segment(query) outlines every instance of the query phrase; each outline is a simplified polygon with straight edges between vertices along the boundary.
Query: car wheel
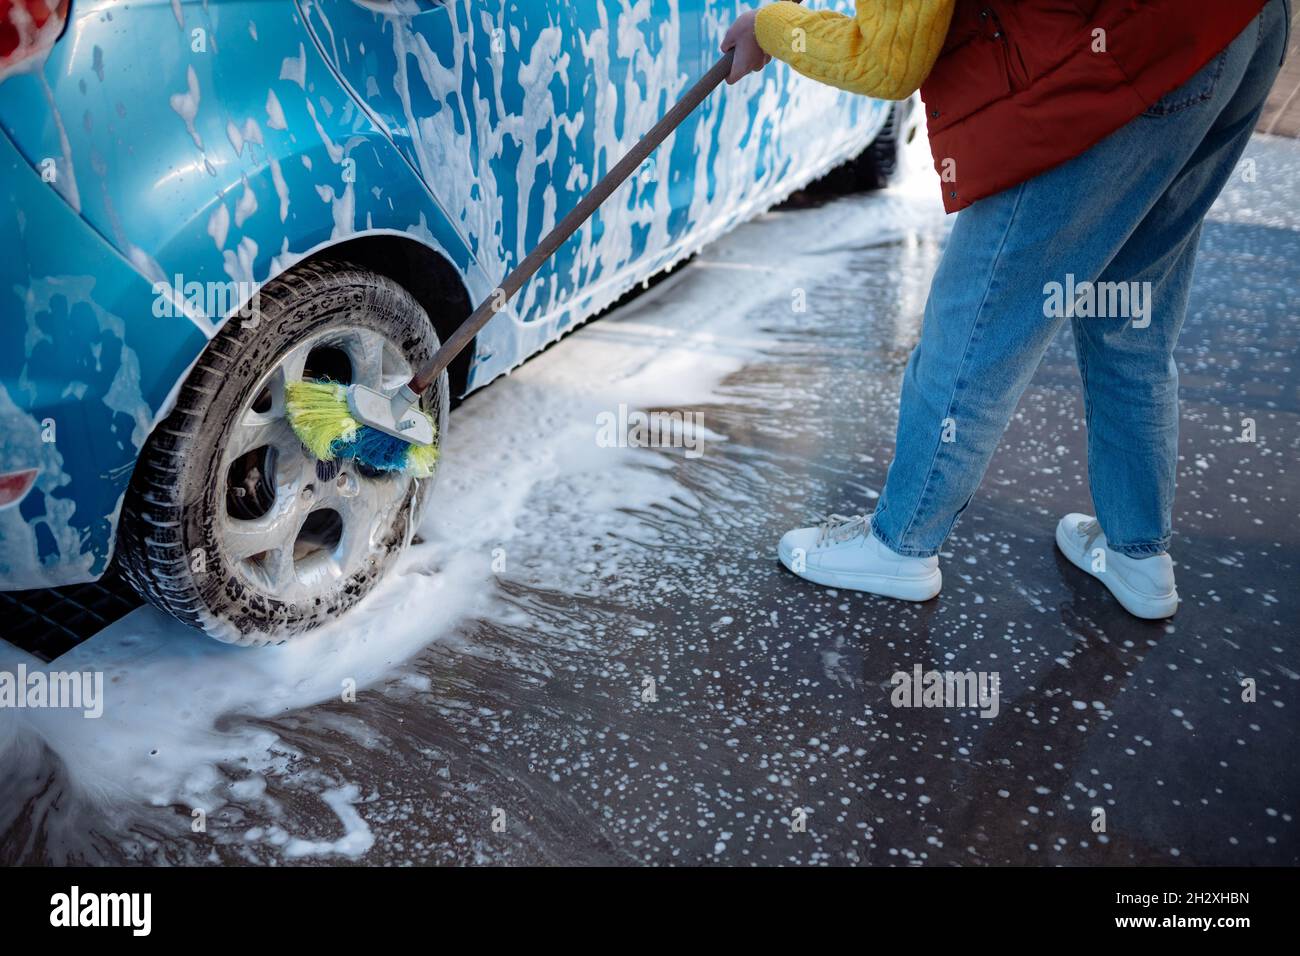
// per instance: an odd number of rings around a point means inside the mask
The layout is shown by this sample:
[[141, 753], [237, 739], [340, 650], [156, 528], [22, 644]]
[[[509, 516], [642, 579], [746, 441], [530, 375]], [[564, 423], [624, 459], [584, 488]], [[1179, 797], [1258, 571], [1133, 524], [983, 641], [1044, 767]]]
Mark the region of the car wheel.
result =
[[892, 104], [885, 123], [873, 141], [853, 162], [853, 168], [860, 190], [874, 190], [886, 188], [897, 171], [901, 146], [915, 135], [915, 128], [908, 125], [915, 105], [911, 99]]
[[[400, 387], [440, 344], [425, 311], [406, 290], [388, 278], [343, 262], [318, 261], [292, 269], [265, 286], [249, 318], [232, 317], [209, 345], [181, 388], [173, 412], [156, 428], [135, 468], [120, 521], [117, 557], [127, 579], [151, 604], [223, 641], [248, 645], [281, 642], [340, 615], [372, 588], [410, 540], [432, 480], [377, 472], [353, 462], [320, 463], [303, 448], [284, 417], [284, 384], [301, 379], [325, 379], [386, 389]], [[423, 405], [434, 417], [439, 442], [445, 433], [448, 405], [446, 374], [423, 396]]]

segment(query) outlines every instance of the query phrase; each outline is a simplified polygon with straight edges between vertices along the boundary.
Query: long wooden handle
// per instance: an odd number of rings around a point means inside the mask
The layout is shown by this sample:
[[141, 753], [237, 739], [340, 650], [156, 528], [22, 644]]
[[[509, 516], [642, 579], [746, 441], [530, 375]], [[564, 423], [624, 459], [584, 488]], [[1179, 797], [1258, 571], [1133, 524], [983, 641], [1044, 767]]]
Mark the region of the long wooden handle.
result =
[[442, 345], [427, 365], [412, 378], [408, 387], [417, 394], [422, 393], [475, 337], [482, 328], [573, 233], [590, 218], [603, 203], [731, 72], [734, 51], [728, 51], [655, 125], [582, 199], [540, 242]]

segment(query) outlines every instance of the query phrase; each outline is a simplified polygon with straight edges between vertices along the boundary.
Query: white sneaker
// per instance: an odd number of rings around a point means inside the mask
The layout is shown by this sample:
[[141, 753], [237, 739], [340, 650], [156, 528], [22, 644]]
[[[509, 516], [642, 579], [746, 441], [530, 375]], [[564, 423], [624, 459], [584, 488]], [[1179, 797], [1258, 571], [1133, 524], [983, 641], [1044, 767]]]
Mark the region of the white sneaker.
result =
[[1105, 536], [1094, 517], [1072, 512], [1061, 519], [1056, 529], [1055, 537], [1058, 548], [1075, 565], [1100, 580], [1131, 614], [1143, 619], [1162, 619], [1172, 616], [1177, 609], [1179, 599], [1176, 590], [1172, 560], [1167, 553], [1139, 559], [1109, 549]]
[[911, 601], [925, 601], [938, 594], [943, 583], [937, 557], [922, 558], [899, 555], [888, 548], [870, 533], [870, 515], [846, 516], [831, 514], [819, 526], [792, 530], [783, 536], [778, 547], [778, 556], [785, 566], [800, 577], [824, 586], [855, 590]]

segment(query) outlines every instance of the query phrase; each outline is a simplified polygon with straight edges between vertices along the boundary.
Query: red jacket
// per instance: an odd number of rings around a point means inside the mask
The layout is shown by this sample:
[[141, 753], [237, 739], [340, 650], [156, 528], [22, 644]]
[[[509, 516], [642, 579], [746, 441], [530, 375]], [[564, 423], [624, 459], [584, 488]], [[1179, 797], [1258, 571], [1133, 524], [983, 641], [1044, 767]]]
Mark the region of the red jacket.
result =
[[922, 88], [934, 163], [942, 179], [945, 208], [951, 213], [1075, 157], [1146, 110], [1162, 96], [1183, 84], [1225, 47], [1260, 11], [1267, 0], [958, 0], [942, 52]]

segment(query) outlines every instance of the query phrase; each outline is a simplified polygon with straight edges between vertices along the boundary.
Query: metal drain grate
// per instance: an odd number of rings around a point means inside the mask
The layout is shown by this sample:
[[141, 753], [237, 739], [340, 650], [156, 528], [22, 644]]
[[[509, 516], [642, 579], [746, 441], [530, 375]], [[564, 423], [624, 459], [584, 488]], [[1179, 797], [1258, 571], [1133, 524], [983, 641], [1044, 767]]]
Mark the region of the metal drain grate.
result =
[[0, 593], [0, 636], [10, 643], [47, 662], [60, 656], [143, 603], [133, 590], [116, 572], [116, 568], [112, 568], [100, 581], [57, 588]]

